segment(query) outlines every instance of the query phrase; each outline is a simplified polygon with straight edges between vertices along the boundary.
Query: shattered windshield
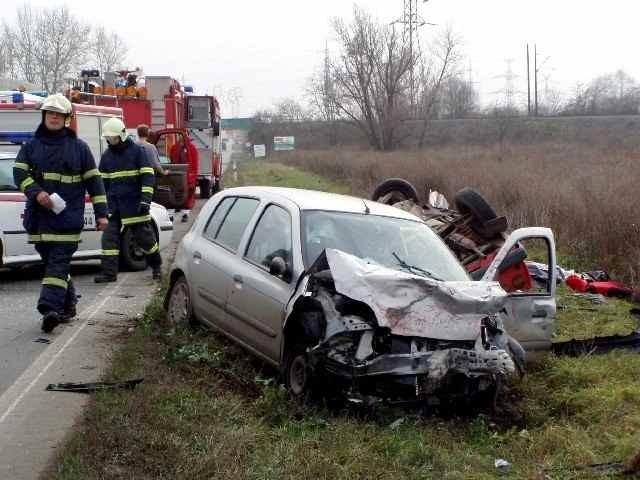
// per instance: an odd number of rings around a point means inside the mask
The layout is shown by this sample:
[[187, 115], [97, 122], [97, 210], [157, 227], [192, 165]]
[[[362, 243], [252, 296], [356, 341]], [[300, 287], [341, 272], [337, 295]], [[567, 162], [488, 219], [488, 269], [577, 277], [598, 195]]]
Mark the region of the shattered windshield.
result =
[[363, 214], [322, 211], [306, 211], [302, 213], [303, 247], [305, 263], [308, 268], [326, 247], [343, 251], [375, 264], [439, 280], [458, 281], [470, 280], [468, 275], [452, 253], [434, 232], [423, 223], [410, 220]]
[[0, 158], [0, 191], [15, 191], [19, 189], [14, 185], [13, 173], [13, 167], [15, 159], [11, 158]]

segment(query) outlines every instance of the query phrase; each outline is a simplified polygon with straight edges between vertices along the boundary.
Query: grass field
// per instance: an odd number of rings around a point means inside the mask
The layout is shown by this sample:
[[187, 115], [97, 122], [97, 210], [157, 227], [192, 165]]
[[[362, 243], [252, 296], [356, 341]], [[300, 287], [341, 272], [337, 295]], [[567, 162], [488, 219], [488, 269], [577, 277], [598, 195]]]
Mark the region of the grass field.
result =
[[547, 226], [554, 230], [559, 249], [574, 268], [587, 270], [604, 269], [616, 277], [632, 284], [640, 284], [640, 210], [637, 205], [637, 193], [640, 182], [640, 154], [637, 149], [606, 145], [599, 147], [558, 142], [542, 142], [531, 145], [461, 146], [433, 148], [417, 152], [402, 151], [387, 153], [339, 150], [282, 152], [275, 158], [279, 161], [344, 183], [353, 194], [369, 197], [379, 182], [390, 177], [402, 177], [411, 181], [422, 196], [429, 188], [443, 192], [452, 203], [456, 192], [466, 186], [474, 187], [486, 197], [498, 213], [506, 215], [512, 228], [523, 226]]
[[[551, 356], [505, 393], [497, 413], [420, 414], [415, 410], [382, 408], [366, 412], [346, 409], [330, 410], [321, 405], [301, 405], [289, 399], [277, 384], [276, 373], [223, 338], [206, 330], [172, 331], [165, 323], [160, 298], [154, 299], [133, 335], [126, 339], [107, 377], [111, 380], [144, 376], [145, 382], [133, 392], [98, 394], [56, 464], [56, 472], [45, 478], [68, 479], [426, 479], [491, 479], [497, 477], [519, 479], [564, 479], [617, 478], [610, 470], [587, 467], [595, 463], [627, 460], [640, 449], [640, 354], [620, 352], [572, 359]], [[605, 305], [592, 305], [563, 291], [559, 297], [558, 339], [628, 331], [636, 325], [628, 313], [629, 303], [609, 300]], [[351, 188], [286, 166], [270, 164], [241, 164], [238, 184], [275, 184], [345, 191]], [[511, 470], [500, 475], [493, 463], [499, 457], [511, 462]]]

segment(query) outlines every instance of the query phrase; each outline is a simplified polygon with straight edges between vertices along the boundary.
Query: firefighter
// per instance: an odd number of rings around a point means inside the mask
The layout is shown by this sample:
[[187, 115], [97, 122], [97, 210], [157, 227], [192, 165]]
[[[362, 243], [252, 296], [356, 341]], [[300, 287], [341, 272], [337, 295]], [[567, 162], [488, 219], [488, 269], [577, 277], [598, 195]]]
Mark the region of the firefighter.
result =
[[[170, 159], [173, 164], [188, 164], [188, 173], [187, 177], [188, 183], [188, 195], [185, 201], [184, 208], [189, 212], [195, 206], [195, 192], [198, 174], [198, 154], [197, 150], [191, 141], [187, 142], [184, 135], [180, 133], [178, 143], [174, 144], [170, 150]], [[182, 222], [188, 221], [188, 214], [186, 211], [182, 216]]]
[[123, 121], [114, 117], [105, 122], [102, 135], [109, 145], [101, 157], [100, 169], [105, 186], [110, 211], [109, 224], [102, 237], [102, 273], [94, 278], [96, 283], [114, 282], [117, 278], [121, 238], [121, 233], [125, 227], [131, 230], [136, 241], [146, 255], [148, 264], [152, 267], [153, 279], [161, 279], [161, 259], [158, 243], [151, 224], [150, 205], [153, 194], [155, 181], [154, 170], [150, 165], [145, 150], [128, 138]]
[[[70, 261], [77, 248], [84, 225], [85, 191], [92, 197], [97, 230], [105, 230], [108, 224], [107, 215], [107, 200], [103, 183], [91, 152], [86, 143], [76, 137], [76, 133], [68, 127], [72, 112], [70, 100], [59, 94], [46, 97], [41, 106], [42, 120], [35, 133], [34, 138], [21, 148], [16, 160], [13, 171], [15, 182], [27, 197], [23, 222], [28, 238], [42, 258], [45, 268], [41, 291], [37, 307], [42, 316], [42, 330], [49, 334], [58, 324], [69, 322], [76, 314], [77, 299], [74, 286], [70, 276]], [[55, 194], [67, 203], [61, 211], [54, 212]]]

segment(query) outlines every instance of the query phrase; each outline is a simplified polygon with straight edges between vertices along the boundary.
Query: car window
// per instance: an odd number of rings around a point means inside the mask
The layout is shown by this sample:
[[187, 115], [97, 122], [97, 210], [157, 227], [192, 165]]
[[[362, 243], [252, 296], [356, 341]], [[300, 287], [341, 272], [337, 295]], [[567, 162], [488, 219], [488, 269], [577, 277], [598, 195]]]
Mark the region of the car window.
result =
[[0, 159], [0, 191], [13, 191], [18, 190], [16, 186], [13, 179], [13, 171], [14, 159]]
[[214, 240], [234, 251], [236, 251], [246, 227], [258, 206], [259, 202], [257, 199], [243, 198], [237, 198], [233, 205], [227, 214]]
[[287, 265], [291, 265], [292, 253], [292, 235], [291, 218], [288, 212], [284, 209], [275, 205], [271, 205], [266, 208], [259, 221], [254, 231], [246, 253], [246, 258], [252, 261], [268, 270], [274, 257], [280, 257], [284, 259]]
[[204, 231], [203, 236], [211, 240], [215, 240], [217, 234], [220, 226], [228, 211], [235, 201], [237, 197], [227, 197], [222, 200], [217, 206], [215, 210], [209, 219]]
[[322, 211], [306, 211], [303, 215], [303, 252], [306, 266], [310, 266], [326, 248], [336, 249], [354, 255], [368, 262], [441, 280], [463, 281], [470, 280], [464, 269], [442, 240], [424, 223], [411, 220], [363, 214]]

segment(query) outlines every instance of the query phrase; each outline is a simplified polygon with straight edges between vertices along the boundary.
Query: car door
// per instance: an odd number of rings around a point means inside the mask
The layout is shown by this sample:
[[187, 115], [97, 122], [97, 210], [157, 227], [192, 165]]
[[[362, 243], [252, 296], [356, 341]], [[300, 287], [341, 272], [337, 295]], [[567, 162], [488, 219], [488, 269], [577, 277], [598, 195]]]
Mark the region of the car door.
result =
[[259, 204], [259, 200], [252, 198], [229, 196], [220, 201], [208, 220], [201, 235], [197, 235], [193, 242], [191, 263], [189, 269], [194, 299], [195, 316], [235, 337], [233, 329], [230, 329], [226, 311], [226, 305], [229, 294], [234, 273], [236, 254], [246, 227], [253, 215]]
[[508, 257], [514, 248], [524, 249], [527, 261], [539, 260], [547, 266], [549, 274], [546, 280], [532, 281], [529, 276], [523, 284], [523, 288], [509, 293], [505, 309], [504, 324], [509, 334], [518, 340], [532, 358], [539, 352], [546, 351], [550, 348], [555, 319], [556, 307], [555, 293], [556, 289], [556, 255], [554, 238], [551, 230], [547, 228], [535, 227], [516, 229], [508, 238], [483, 276], [482, 280], [489, 281], [497, 280], [501, 265], [508, 261]]
[[[236, 259], [235, 272], [227, 307], [230, 318], [235, 324], [238, 334], [245, 343], [274, 362], [278, 362], [280, 358], [280, 345], [282, 333], [282, 326], [286, 307], [295, 286], [293, 281], [294, 263], [292, 215], [287, 209], [272, 202], [264, 208], [253, 230], [243, 256]], [[277, 257], [283, 258], [287, 266], [286, 273], [278, 276], [270, 272], [271, 261]]]

